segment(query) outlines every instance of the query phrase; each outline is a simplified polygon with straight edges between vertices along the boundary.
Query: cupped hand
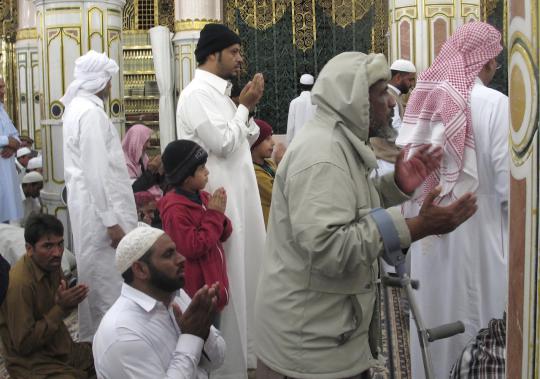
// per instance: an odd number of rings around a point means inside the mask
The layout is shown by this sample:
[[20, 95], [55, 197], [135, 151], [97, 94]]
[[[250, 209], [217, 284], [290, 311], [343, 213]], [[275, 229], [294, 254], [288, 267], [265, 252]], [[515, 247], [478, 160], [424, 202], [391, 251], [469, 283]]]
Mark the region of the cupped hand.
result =
[[405, 150], [401, 151], [396, 161], [394, 175], [395, 181], [402, 192], [410, 194], [420, 186], [428, 176], [440, 166], [443, 154], [443, 149], [439, 146], [432, 148], [431, 144], [420, 147], [411, 157], [405, 161]]

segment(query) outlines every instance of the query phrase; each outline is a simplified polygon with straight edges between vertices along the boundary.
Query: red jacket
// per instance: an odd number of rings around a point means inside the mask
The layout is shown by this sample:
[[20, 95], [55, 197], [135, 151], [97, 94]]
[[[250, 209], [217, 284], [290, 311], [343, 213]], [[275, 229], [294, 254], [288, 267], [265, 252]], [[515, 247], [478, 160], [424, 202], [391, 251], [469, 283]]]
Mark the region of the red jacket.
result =
[[210, 194], [201, 190], [200, 195], [203, 205], [198, 204], [172, 190], [159, 201], [158, 205], [163, 225], [163, 229], [171, 238], [175, 242], [177, 250], [186, 258], [185, 267], [185, 283], [184, 290], [192, 297], [200, 288], [206, 284], [210, 285], [218, 281], [220, 286], [218, 309], [222, 310], [229, 300], [229, 288], [224, 251], [221, 242], [225, 242], [232, 232], [232, 226], [230, 220], [221, 212], [206, 208]]

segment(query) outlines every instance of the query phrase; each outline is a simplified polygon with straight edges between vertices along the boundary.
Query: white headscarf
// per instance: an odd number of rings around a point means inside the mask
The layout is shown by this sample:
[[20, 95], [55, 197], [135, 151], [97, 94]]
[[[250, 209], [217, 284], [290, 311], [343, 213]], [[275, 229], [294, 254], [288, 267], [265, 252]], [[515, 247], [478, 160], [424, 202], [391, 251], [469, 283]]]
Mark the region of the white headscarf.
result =
[[60, 100], [66, 107], [77, 95], [86, 95], [95, 94], [104, 89], [107, 84], [111, 79], [113, 75], [119, 71], [119, 67], [115, 61], [109, 58], [103, 53], [97, 53], [96, 51], [90, 50], [84, 55], [78, 58], [75, 62], [74, 75], [74, 79], [67, 88], [66, 92]]

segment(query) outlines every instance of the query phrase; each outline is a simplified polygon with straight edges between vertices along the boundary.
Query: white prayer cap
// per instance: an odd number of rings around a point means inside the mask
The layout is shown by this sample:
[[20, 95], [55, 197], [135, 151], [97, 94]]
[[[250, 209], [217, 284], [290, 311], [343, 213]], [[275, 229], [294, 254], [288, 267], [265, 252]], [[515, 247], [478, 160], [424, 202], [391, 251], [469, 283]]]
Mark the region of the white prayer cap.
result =
[[114, 60], [110, 59], [103, 53], [97, 53], [96, 51], [90, 50], [84, 55], [76, 59], [74, 71], [74, 79], [70, 84], [60, 101], [66, 106], [78, 95], [90, 95], [95, 94], [104, 89], [108, 82], [111, 80], [112, 76], [118, 72], [119, 68], [117, 64]]
[[43, 167], [42, 162], [42, 156], [38, 156], [29, 160], [27, 167], [27, 170], [31, 170], [40, 169]]
[[118, 245], [115, 258], [116, 266], [119, 273], [123, 273], [130, 268], [133, 263], [141, 258], [165, 232], [159, 229], [147, 226], [145, 227], [139, 226], [128, 233], [124, 236]]
[[414, 64], [411, 61], [402, 59], [397, 59], [399, 60], [394, 61], [390, 68], [391, 70], [410, 73], [416, 73], [416, 68]]
[[39, 173], [35, 171], [33, 171], [24, 175], [23, 180], [22, 178], [22, 183], [25, 184], [40, 182], [43, 182], [43, 176]]
[[300, 79], [300, 84], [307, 85], [313, 85], [314, 83], [314, 78], [312, 75], [308, 74], [303, 74]]
[[24, 147], [17, 150], [17, 154], [16, 157], [19, 158], [26, 155], [31, 154], [31, 151], [28, 147]]

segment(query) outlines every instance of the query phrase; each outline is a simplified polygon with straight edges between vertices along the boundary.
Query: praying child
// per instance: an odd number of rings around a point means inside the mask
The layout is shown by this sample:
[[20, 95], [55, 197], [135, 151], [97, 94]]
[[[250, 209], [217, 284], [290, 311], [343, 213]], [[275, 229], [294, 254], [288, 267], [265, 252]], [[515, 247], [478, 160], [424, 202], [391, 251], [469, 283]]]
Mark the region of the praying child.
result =
[[271, 126], [263, 120], [255, 119], [256, 124], [259, 126], [260, 132], [259, 136], [255, 143], [251, 146], [251, 153], [260, 195], [265, 225], [267, 226], [272, 196], [272, 191], [276, 170], [276, 164], [271, 158], [275, 143], [272, 137], [273, 131]]
[[232, 231], [232, 226], [230, 221], [225, 215], [227, 196], [224, 188], [219, 188], [211, 195], [203, 190], [207, 184], [209, 172], [205, 165], [208, 155], [206, 151], [196, 143], [188, 140], [177, 140], [168, 144], [162, 155], [162, 159], [166, 179], [172, 189], [159, 201], [158, 206], [162, 221], [163, 229], [171, 238], [176, 245], [176, 250], [186, 258], [185, 267], [185, 284], [184, 289], [192, 298], [201, 287], [206, 284], [210, 286], [216, 282], [220, 283], [217, 307], [221, 312], [229, 300], [228, 287], [228, 281], [224, 251], [221, 244], [228, 239]]

